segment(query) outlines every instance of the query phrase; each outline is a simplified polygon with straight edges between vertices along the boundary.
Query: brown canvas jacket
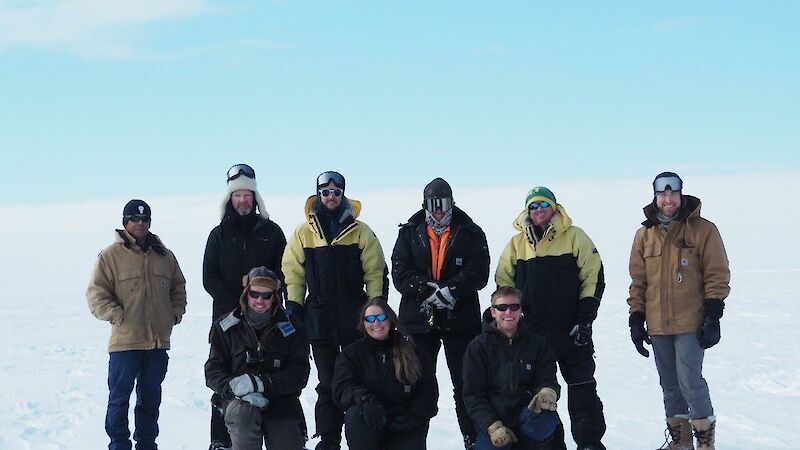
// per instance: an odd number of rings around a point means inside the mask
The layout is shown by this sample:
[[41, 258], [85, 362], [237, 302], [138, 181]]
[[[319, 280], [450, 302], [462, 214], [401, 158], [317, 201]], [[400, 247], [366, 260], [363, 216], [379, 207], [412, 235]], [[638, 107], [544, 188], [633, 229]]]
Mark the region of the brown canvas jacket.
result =
[[671, 335], [695, 332], [702, 323], [704, 310], [703, 303], [704, 299], [724, 300], [728, 295], [730, 278], [729, 263], [720, 233], [714, 224], [700, 216], [700, 199], [685, 195], [686, 204], [681, 212], [682, 218], [672, 222], [668, 230], [660, 226], [656, 216], [657, 211], [653, 203], [644, 207], [644, 212], [647, 219], [635, 235], [630, 257], [629, 268], [632, 281], [629, 291], [630, 312], [644, 311], [649, 335]]
[[87, 299], [90, 311], [96, 318], [111, 322], [112, 330], [108, 348], [109, 352], [133, 350], [169, 349], [172, 326], [179, 323], [185, 311], [186, 305], [185, 279], [173, 253], [165, 247], [158, 237], [152, 233], [148, 235], [149, 248], [145, 251], [135, 243], [135, 239], [124, 230], [117, 230], [114, 242], [99, 254], [87, 291]]

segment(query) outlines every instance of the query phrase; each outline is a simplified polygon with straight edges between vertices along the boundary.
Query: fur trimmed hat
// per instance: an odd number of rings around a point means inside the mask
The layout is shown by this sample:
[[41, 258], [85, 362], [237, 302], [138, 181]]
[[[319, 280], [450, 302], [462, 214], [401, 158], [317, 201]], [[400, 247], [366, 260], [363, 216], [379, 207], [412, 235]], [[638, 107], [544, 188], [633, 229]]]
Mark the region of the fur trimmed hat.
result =
[[[242, 283], [244, 288], [240, 298], [240, 304], [243, 311], [247, 309], [248, 302], [247, 298], [250, 286], [260, 286], [267, 287], [273, 290], [276, 293], [273, 295], [278, 295], [281, 288], [281, 282], [276, 273], [263, 266], [262, 266], [251, 269], [247, 274], [243, 276]], [[277, 304], [280, 304], [280, 300], [275, 298]]]
[[248, 190], [253, 191], [255, 203], [259, 212], [264, 218], [268, 219], [269, 215], [265, 207], [265, 203], [258, 191], [256, 180], [245, 175], [241, 175], [234, 179], [227, 182], [227, 191], [226, 195], [221, 203], [220, 220], [225, 217], [227, 210], [227, 206], [230, 201], [232, 193], [238, 190]]
[[550, 189], [542, 186], [537, 186], [528, 191], [525, 202], [525, 208], [527, 209], [532, 202], [539, 201], [543, 200], [548, 202], [553, 206], [554, 210], [557, 203], [556, 198]]

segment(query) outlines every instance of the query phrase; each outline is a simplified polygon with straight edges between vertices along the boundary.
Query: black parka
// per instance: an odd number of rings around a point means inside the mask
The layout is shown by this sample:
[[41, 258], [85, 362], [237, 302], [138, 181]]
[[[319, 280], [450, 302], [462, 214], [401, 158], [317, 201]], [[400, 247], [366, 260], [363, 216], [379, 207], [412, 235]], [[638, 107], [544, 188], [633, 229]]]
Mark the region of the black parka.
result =
[[333, 400], [345, 412], [353, 405], [360, 404], [367, 397], [372, 396], [384, 406], [389, 424], [400, 415], [410, 415], [421, 425], [427, 424], [428, 420], [437, 414], [438, 389], [433, 366], [428, 363], [429, 358], [422, 357], [418, 354], [422, 367], [422, 376], [414, 385], [407, 385], [399, 381], [395, 375], [392, 344], [394, 331], [387, 341], [379, 341], [365, 336], [344, 348], [337, 358], [332, 384]]
[[[444, 320], [435, 322], [444, 331], [469, 333], [475, 335], [480, 332], [480, 306], [477, 292], [486, 286], [488, 280], [490, 259], [485, 233], [468, 215], [457, 207], [453, 207], [450, 236], [446, 245], [445, 258], [442, 267], [440, 285], [447, 286], [456, 298], [456, 306], [452, 312], [448, 311], [443, 314]], [[392, 274], [394, 286], [402, 295], [398, 318], [407, 331], [413, 334], [429, 332], [428, 317], [420, 311], [420, 305], [425, 299], [423, 293], [427, 291], [427, 282], [433, 281], [432, 272], [431, 252], [424, 210], [420, 210], [409, 219], [408, 223], [400, 225], [398, 236], [392, 255]]]
[[[228, 384], [232, 378], [247, 373], [260, 376], [264, 382], [265, 389], [264, 396], [270, 401], [263, 413], [277, 417], [288, 416], [303, 420], [303, 413], [299, 398], [302, 390], [307, 384], [310, 370], [308, 342], [301, 322], [292, 315], [287, 316], [283, 309], [278, 309], [266, 329], [258, 333], [242, 316], [241, 308], [237, 308], [214, 323], [211, 334], [211, 345], [209, 358], [205, 364], [206, 385], [227, 400], [234, 398]], [[264, 359], [257, 367], [249, 368], [246, 363], [248, 352], [252, 355]]]
[[488, 308], [483, 315], [483, 332], [470, 343], [463, 361], [463, 398], [467, 411], [479, 430], [486, 430], [493, 422], [500, 420], [507, 426], [515, 428], [518, 415], [522, 408], [527, 406], [534, 395], [543, 387], [548, 387], [554, 390], [560, 395], [560, 387], [556, 379], [555, 357], [550, 347], [542, 337], [530, 331], [524, 323], [520, 321], [517, 333], [511, 340], [502, 334], [495, 326]]
[[228, 204], [228, 212], [219, 225], [212, 229], [208, 238], [203, 261], [203, 283], [205, 290], [213, 297], [213, 321], [218, 319], [238, 306], [242, 287], [242, 277], [255, 267], [265, 266], [276, 273], [283, 283], [284, 278], [281, 269], [281, 260], [286, 244], [286, 238], [280, 227], [269, 219], [255, 213], [241, 218]]

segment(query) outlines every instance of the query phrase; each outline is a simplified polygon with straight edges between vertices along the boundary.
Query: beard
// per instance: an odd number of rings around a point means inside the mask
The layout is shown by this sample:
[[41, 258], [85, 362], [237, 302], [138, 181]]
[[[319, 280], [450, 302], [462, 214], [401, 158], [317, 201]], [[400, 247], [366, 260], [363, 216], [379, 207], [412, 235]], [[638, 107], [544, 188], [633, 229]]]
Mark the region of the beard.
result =
[[235, 209], [238, 214], [242, 216], [245, 216], [251, 213], [253, 209], [253, 205], [240, 205], [235, 208]]

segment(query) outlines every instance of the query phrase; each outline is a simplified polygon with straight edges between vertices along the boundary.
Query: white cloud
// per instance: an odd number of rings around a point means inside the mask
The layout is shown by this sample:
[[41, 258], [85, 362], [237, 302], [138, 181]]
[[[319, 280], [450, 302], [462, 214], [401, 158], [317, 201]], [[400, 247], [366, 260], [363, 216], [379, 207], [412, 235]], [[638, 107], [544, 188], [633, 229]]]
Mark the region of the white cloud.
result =
[[134, 53], [136, 44], [141, 37], [141, 27], [154, 22], [177, 19], [214, 13], [220, 10], [205, 0], [138, 0], [134, 2], [102, 0], [51, 0], [47, 1], [19, 2], [0, 1], [0, 48], [33, 47], [74, 53], [86, 56], [121, 58], [129, 57]]

